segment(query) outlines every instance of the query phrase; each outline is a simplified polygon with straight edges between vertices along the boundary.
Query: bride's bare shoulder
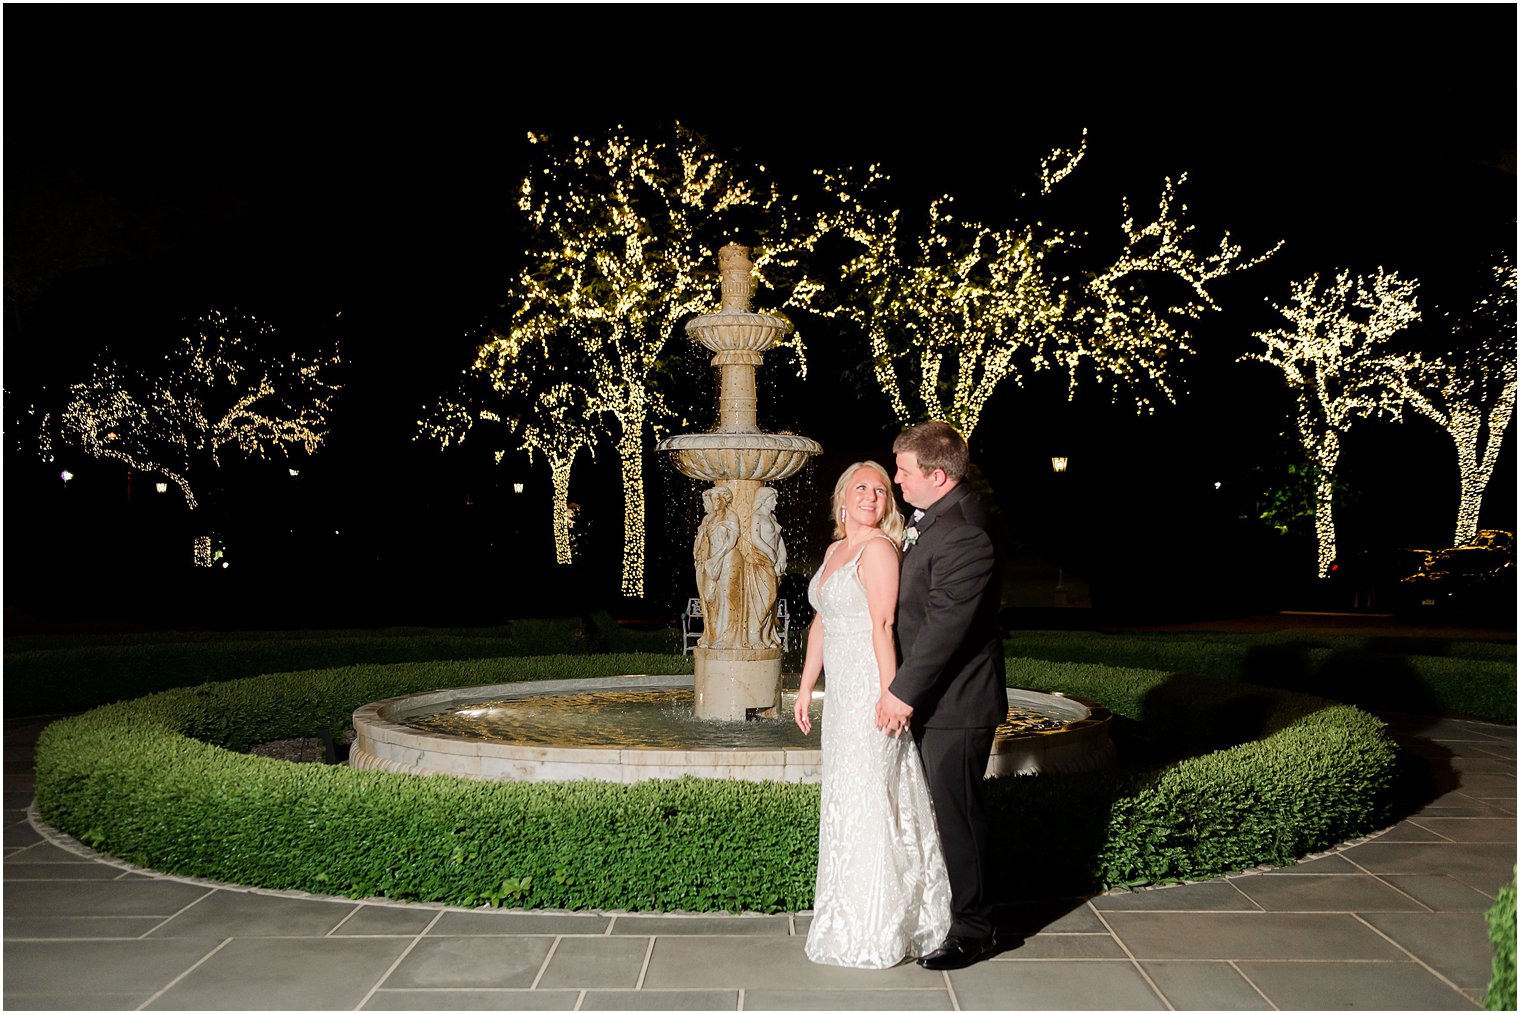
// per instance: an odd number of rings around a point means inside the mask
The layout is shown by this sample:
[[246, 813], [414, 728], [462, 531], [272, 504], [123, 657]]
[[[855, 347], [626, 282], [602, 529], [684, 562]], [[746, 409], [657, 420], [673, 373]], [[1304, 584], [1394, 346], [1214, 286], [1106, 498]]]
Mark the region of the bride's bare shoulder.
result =
[[885, 534], [869, 540], [863, 550], [863, 559], [878, 559], [885, 562], [889, 561], [895, 565], [899, 556], [899, 551], [894, 541]]

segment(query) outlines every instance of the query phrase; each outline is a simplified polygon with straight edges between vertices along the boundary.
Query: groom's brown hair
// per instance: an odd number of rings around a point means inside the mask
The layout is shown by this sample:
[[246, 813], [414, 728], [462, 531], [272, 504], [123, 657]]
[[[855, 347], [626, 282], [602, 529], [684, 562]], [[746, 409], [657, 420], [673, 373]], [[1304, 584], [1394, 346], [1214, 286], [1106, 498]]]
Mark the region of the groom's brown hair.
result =
[[921, 471], [927, 474], [936, 469], [942, 470], [953, 483], [965, 477], [970, 465], [969, 451], [965, 439], [953, 426], [941, 420], [931, 420], [913, 426], [899, 434], [892, 446], [893, 453], [914, 453]]

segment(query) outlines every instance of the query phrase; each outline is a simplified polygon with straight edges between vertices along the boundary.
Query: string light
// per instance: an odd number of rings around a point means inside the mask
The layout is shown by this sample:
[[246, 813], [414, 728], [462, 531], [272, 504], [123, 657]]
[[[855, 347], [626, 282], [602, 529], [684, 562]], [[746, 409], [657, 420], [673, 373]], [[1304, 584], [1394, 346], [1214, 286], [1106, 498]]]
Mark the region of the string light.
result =
[[[555, 333], [556, 347], [551, 349], [544, 335], [517, 334], [492, 336], [479, 346], [457, 392], [439, 403], [428, 417], [418, 421], [417, 439], [431, 439], [445, 449], [486, 425], [499, 435], [492, 439], [527, 452], [531, 463], [535, 454], [541, 454], [550, 466], [553, 492], [552, 511], [556, 564], [571, 565], [569, 482], [574, 460], [582, 448], [594, 456], [596, 431], [593, 424], [601, 403], [585, 382], [581, 360], [569, 358], [559, 346], [577, 344]], [[499, 448], [493, 452], [497, 465], [503, 460], [505, 451]], [[514, 492], [522, 492], [521, 484], [514, 484]]]
[[[645, 562], [645, 434], [670, 412], [651, 382], [680, 320], [716, 309], [716, 246], [733, 231], [723, 221], [734, 212], [765, 220], [770, 235], [779, 238], [755, 252], [754, 283], [766, 287], [773, 276], [800, 274], [800, 257], [813, 230], [793, 227], [791, 203], [761, 171], [748, 179], [710, 150], [698, 136], [678, 126], [669, 140], [643, 140], [618, 131], [600, 140], [578, 137], [558, 149], [542, 134], [529, 134], [543, 160], [525, 175], [519, 188], [519, 206], [534, 232], [513, 292], [511, 339], [520, 348], [536, 346], [551, 360], [567, 355], [586, 364], [579, 385], [586, 413], [615, 421], [624, 500], [621, 590], [627, 596], [643, 595]], [[796, 334], [786, 342], [805, 375], [806, 362]], [[556, 498], [568, 485], [568, 466], [555, 474]], [[556, 543], [569, 537], [556, 510]]]
[[1289, 327], [1254, 334], [1264, 345], [1266, 350], [1241, 357], [1278, 367], [1296, 400], [1295, 421], [1300, 444], [1317, 471], [1315, 485], [1315, 523], [1318, 547], [1318, 576], [1327, 577], [1337, 554], [1333, 502], [1333, 485], [1343, 437], [1355, 420], [1380, 415], [1397, 420], [1402, 412], [1404, 388], [1402, 377], [1412, 366], [1413, 358], [1396, 354], [1389, 346], [1390, 338], [1421, 318], [1417, 305], [1418, 282], [1378, 268], [1373, 276], [1354, 276], [1344, 269], [1321, 289], [1319, 274], [1291, 284], [1289, 304], [1275, 307], [1288, 322]]
[[1476, 303], [1471, 317], [1455, 323], [1450, 352], [1429, 360], [1418, 354], [1387, 358], [1382, 362], [1396, 386], [1396, 394], [1409, 409], [1442, 427], [1453, 442], [1459, 468], [1460, 494], [1452, 546], [1468, 545], [1477, 534], [1482, 499], [1495, 470], [1502, 440], [1515, 411], [1517, 387], [1515, 347], [1516, 266], [1506, 254], [1492, 269], [1494, 290]]
[[[863, 173], [817, 173], [834, 201], [810, 247], [829, 235], [841, 236], [856, 248], [842, 268], [842, 279], [858, 296], [837, 307], [826, 304], [821, 287], [806, 288], [797, 296], [816, 313], [850, 319], [867, 333], [875, 375], [900, 423], [926, 417], [946, 419], [970, 437], [990, 396], [1008, 379], [1021, 386], [1028, 374], [1046, 369], [1064, 370], [1072, 397], [1085, 367], [1096, 383], [1133, 396], [1137, 412], [1154, 412], [1148, 392], [1154, 390], [1173, 403], [1175, 361], [1192, 353], [1189, 332], [1168, 318], [1198, 319], [1205, 309], [1218, 309], [1207, 288], [1219, 277], [1257, 265], [1277, 249], [1247, 260], [1227, 232], [1216, 251], [1201, 256], [1186, 244], [1193, 227], [1182, 222], [1187, 207], [1176, 201], [1176, 184], [1166, 179], [1155, 219], [1140, 225], [1125, 202], [1124, 246], [1112, 263], [1078, 281], [1053, 269], [1054, 254], [1080, 247], [1077, 234], [1038, 222], [999, 229], [954, 216], [950, 195], [931, 201], [923, 230], [913, 232], [900, 209], [889, 208], [880, 192], [890, 178], [872, 165]], [[1078, 166], [1086, 152], [1086, 131], [1077, 150], [1055, 149], [1040, 165], [1041, 194], [1046, 194]], [[1192, 295], [1163, 313], [1137, 281], [1144, 275], [1179, 278]]]
[[[274, 328], [252, 317], [215, 310], [194, 320], [192, 328], [163, 356], [156, 372], [139, 371], [113, 360], [97, 362], [89, 379], [70, 387], [69, 400], [57, 419], [61, 437], [92, 456], [119, 461], [141, 472], [159, 474], [179, 488], [192, 512], [200, 506], [191, 479], [219, 466], [229, 451], [262, 458], [299, 444], [309, 454], [322, 444], [337, 385], [324, 380], [323, 372], [341, 362], [337, 350], [308, 359], [294, 354], [271, 356], [260, 354], [256, 344], [273, 336]], [[194, 557], [198, 566], [211, 566], [210, 543], [197, 540]], [[50, 433], [53, 420], [44, 415], [42, 433]], [[50, 436], [41, 440], [45, 456], [52, 449]]]

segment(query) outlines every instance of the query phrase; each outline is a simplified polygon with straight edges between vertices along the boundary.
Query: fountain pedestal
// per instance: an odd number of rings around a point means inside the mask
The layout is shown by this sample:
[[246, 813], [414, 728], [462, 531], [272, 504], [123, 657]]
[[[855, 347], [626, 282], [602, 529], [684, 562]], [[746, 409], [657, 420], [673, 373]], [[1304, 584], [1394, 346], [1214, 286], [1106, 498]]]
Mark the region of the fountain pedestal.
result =
[[823, 448], [812, 440], [794, 435], [761, 433], [758, 426], [755, 375], [764, 351], [792, 329], [788, 321], [750, 311], [752, 265], [748, 248], [729, 243], [719, 251], [722, 303], [720, 312], [694, 318], [685, 328], [691, 337], [715, 353], [711, 363], [720, 371], [719, 422], [713, 432], [672, 436], [658, 444], [684, 475], [714, 484], [703, 495], [706, 511], [693, 551], [705, 631], [694, 651], [696, 714], [702, 718], [741, 721], [755, 713], [773, 712], [779, 706], [782, 644], [776, 617], [777, 583], [786, 563], [785, 546], [774, 512], [776, 492], [765, 484], [792, 475]]

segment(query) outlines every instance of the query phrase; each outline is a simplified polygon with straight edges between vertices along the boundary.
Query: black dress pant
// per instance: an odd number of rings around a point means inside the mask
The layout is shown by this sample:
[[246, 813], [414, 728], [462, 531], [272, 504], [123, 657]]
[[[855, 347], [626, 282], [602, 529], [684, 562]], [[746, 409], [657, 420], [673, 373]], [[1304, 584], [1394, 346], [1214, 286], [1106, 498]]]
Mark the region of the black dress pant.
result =
[[927, 776], [948, 873], [952, 896], [951, 936], [985, 939], [993, 934], [991, 885], [991, 838], [983, 802], [983, 784], [996, 728], [914, 728], [913, 732]]

